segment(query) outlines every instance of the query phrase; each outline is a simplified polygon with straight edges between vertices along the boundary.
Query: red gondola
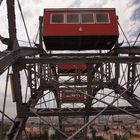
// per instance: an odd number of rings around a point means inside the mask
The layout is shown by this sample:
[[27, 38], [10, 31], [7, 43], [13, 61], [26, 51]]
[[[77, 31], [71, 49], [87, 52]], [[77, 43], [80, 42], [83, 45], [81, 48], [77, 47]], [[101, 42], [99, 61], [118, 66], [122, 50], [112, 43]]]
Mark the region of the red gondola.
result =
[[107, 50], [112, 48], [113, 46], [117, 41], [119, 35], [117, 21], [117, 17], [115, 11], [115, 9], [108, 8], [102, 9], [84, 9], [70, 8], [68, 9], [46, 9], [44, 10], [43, 23], [43, 34], [45, 45], [47, 50], [95, 50], [100, 49]]

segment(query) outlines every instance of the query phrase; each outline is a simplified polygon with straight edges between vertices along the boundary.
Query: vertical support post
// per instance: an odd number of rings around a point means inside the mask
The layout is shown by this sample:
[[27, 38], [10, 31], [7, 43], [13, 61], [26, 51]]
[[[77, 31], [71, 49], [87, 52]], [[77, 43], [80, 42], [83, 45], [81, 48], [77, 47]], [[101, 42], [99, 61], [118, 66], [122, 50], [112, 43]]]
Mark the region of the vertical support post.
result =
[[15, 96], [15, 100], [17, 104], [17, 114], [21, 112], [20, 106], [22, 103], [22, 99], [21, 86], [20, 77], [19, 68], [19, 64], [15, 64], [12, 66], [13, 70], [13, 84], [17, 86], [14, 86], [14, 87], [13, 91]]
[[15, 14], [15, 0], [7, 0], [7, 8], [8, 18], [9, 32], [9, 39], [10, 37], [9, 42], [8, 49], [11, 50], [13, 50], [14, 42], [16, 38], [16, 29]]
[[[16, 42], [17, 44], [16, 29], [15, 12], [15, 0], [9, 0], [5, 1], [7, 2], [7, 11], [9, 31], [9, 35], [8, 50], [11, 50], [15, 49], [14, 46]], [[13, 83], [15, 86], [14, 85], [13, 92], [15, 96], [16, 94], [15, 99], [17, 111], [17, 117], [18, 119], [18, 116], [22, 110], [21, 111], [22, 97], [21, 87], [20, 78], [20, 72], [19, 65], [21, 64], [13, 64], [12, 67], [13, 73], [12, 78], [13, 76]], [[24, 126], [25, 122], [26, 122], [26, 118], [25, 119], [23, 118], [24, 121], [21, 121], [21, 123], [23, 125], [18, 124], [20, 123], [20, 121], [17, 120], [17, 123], [13, 124], [10, 129], [9, 132], [9, 133], [5, 139], [13, 140], [18, 139], [20, 139], [20, 136], [22, 131], [21, 131]], [[17, 46], [15, 47], [20, 47], [18, 46], [20, 45], [16, 44]], [[15, 130], [16, 128], [16, 132]]]
[[[41, 15], [39, 18], [39, 43], [40, 49], [43, 49], [42, 36], [42, 28], [43, 18]], [[44, 64], [45, 65], [41, 64], [39, 66], [39, 70], [42, 75], [44, 75], [44, 78], [46, 78], [46, 65]], [[44, 86], [44, 82], [41, 78], [40, 80], [40, 87], [43, 87]], [[42, 89], [42, 93], [43, 95], [43, 91]], [[42, 57], [42, 55], [39, 56]]]
[[29, 73], [28, 71], [29, 78], [29, 82], [31, 93], [32, 98], [34, 94], [35, 94], [37, 90], [37, 85], [36, 72], [36, 65], [34, 64], [30, 64], [29, 67]]
[[[118, 85], [119, 84], [120, 70], [120, 65], [117, 61], [115, 64], [115, 80], [113, 81], [114, 83], [114, 85]], [[118, 40], [115, 45], [115, 49], [116, 53], [115, 51], [115, 56], [119, 56], [117, 52], [118, 48], [119, 50], [119, 45]], [[118, 92], [119, 91], [115, 90], [115, 93], [118, 94]]]
[[[88, 64], [87, 67], [87, 94], [90, 95], [92, 95], [92, 78], [93, 80], [92, 71], [92, 64]], [[86, 108], [89, 109], [92, 101], [92, 98], [88, 97], [90, 96], [87, 96], [87, 103]]]
[[42, 29], [43, 17], [41, 15], [39, 18], [39, 44], [41, 45], [39, 45], [41, 49], [43, 49], [42, 38]]
[[[127, 84], [127, 89], [128, 87], [129, 89], [129, 90], [132, 94], [134, 89], [134, 88], [133, 84], [135, 80], [136, 70], [136, 64], [132, 63], [130, 64], [128, 64], [128, 75]], [[129, 88], [129, 87], [130, 87], [131, 88]]]
[[110, 63], [106, 63], [106, 82], [110, 82], [111, 78], [111, 73], [110, 68], [111, 70]]
[[103, 82], [104, 76], [104, 68], [103, 64], [101, 64], [100, 69], [100, 73], [101, 77], [100, 75], [101, 81], [102, 82]]
[[120, 67], [119, 63], [115, 63], [115, 80], [118, 84], [118, 80], [120, 76]]
[[[87, 94], [90, 95], [92, 95], [92, 82], [93, 78], [92, 73], [92, 64], [87, 64]], [[86, 108], [88, 112], [90, 108], [92, 103], [92, 98], [91, 98], [88, 96], [86, 98], [87, 102], [86, 103]], [[84, 130], [84, 139], [86, 140], [87, 136], [87, 126]], [[85, 116], [84, 123], [87, 123], [89, 118], [89, 116]]]
[[[87, 140], [87, 128], [89, 127], [86, 127], [83, 129], [84, 133], [84, 140]], [[89, 116], [85, 116], [84, 120], [84, 124], [86, 124], [89, 120]]]
[[[60, 131], [64, 132], [63, 131], [63, 127], [62, 124], [63, 126], [62, 121], [62, 116], [59, 116], [59, 127]], [[62, 140], [63, 138], [63, 137], [60, 133], [58, 139], [58, 140]]]

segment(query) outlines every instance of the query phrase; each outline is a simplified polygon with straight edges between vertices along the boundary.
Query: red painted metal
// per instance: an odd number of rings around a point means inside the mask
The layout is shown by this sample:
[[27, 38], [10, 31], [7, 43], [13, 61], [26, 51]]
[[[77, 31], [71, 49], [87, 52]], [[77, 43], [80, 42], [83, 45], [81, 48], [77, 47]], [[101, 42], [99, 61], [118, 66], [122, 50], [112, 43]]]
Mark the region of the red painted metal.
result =
[[85, 99], [85, 95], [81, 93], [76, 93], [73, 91], [69, 91], [71, 90], [67, 91], [64, 91], [66, 92], [62, 91], [60, 93], [60, 101], [63, 103], [84, 103]]
[[[115, 13], [115, 9], [101, 10], [103, 9], [97, 10], [99, 9], [83, 10], [68, 10], [67, 12], [67, 9], [61, 10], [57, 10], [54, 9], [46, 11], [45, 9], [44, 13], [43, 30], [43, 36], [82, 36], [87, 35], [85, 36], [92, 35], [98, 36], [105, 35], [114, 35], [118, 36], [119, 35], [117, 23], [117, 18]], [[93, 13], [91, 12], [96, 13], [109, 13], [110, 20], [110, 24], [50, 24], [50, 17], [52, 13], [86, 13]], [[79, 31], [79, 28], [82, 28], [82, 31]]]
[[[46, 49], [51, 50], [86, 50], [105, 49], [111, 49], [116, 42], [118, 38], [119, 34], [117, 22], [117, 17], [115, 11], [115, 9], [46, 9], [45, 11], [44, 9], [43, 24], [43, 29], [42, 33], [46, 47]], [[51, 15], [56, 13], [67, 14], [72, 13], [76, 13], [80, 14], [85, 13], [92, 13], [95, 15], [99, 13], [107, 13], [109, 16], [109, 23], [91, 23], [87, 24], [83, 23], [73, 24], [64, 23], [60, 24], [52, 24], [51, 21]]]
[[73, 65], [75, 64], [58, 64], [58, 72], [61, 73], [65, 73], [65, 72], [69, 73], [73, 73], [78, 72], [78, 71], [83, 73], [87, 71], [87, 65], [85, 64]]

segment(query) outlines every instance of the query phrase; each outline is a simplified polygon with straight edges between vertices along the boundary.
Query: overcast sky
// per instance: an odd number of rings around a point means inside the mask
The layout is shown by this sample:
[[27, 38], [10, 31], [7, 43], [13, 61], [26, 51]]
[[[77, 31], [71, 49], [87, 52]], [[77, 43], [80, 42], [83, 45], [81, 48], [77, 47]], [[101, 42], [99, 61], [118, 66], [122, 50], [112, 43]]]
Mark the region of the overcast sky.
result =
[[[121, 25], [129, 40], [130, 41], [134, 41], [140, 30], [140, 0], [20, 0], [24, 16], [28, 30], [31, 40], [31, 41], [35, 40], [35, 38], [38, 28], [38, 18], [43, 15], [43, 9], [46, 8], [97, 8], [116, 8], [116, 12], [119, 18], [119, 21]], [[4, 1], [0, 7], [0, 34], [6, 37], [8, 37], [7, 15], [6, 8], [6, 0], [2, 0]], [[19, 41], [20, 40], [27, 40], [26, 34], [25, 31], [23, 24], [17, 4], [16, 5], [17, 33]], [[11, 95], [9, 89], [8, 96], [7, 102], [8, 100], [7, 107], [7, 114], [8, 114], [13, 117], [13, 115], [15, 111], [11, 111], [15, 107], [11, 101]], [[3, 85], [5, 76], [4, 75], [0, 77], [0, 109], [2, 109], [2, 103], [4, 92], [4, 87]], [[5, 46], [0, 43], [0, 51], [4, 50]], [[121, 31], [120, 34], [120, 41], [124, 40], [123, 39]]]

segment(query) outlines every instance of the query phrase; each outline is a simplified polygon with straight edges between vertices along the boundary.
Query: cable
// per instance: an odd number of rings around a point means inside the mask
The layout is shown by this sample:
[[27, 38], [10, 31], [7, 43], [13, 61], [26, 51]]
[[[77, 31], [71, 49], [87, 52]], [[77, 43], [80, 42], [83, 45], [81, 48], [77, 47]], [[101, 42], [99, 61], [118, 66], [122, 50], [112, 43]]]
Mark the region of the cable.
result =
[[134, 47], [138, 40], [140, 36], [140, 31], [139, 34], [138, 34], [134, 43], [132, 47]]
[[30, 39], [27, 28], [23, 14], [19, 0], [17, 0], [19, 8], [21, 15], [24, 25], [27, 36], [29, 42], [30, 48], [31, 46], [32, 48]]
[[[19, 42], [28, 43], [30, 43], [28, 42], [30, 41], [20, 40], [18, 39]], [[34, 44], [34, 42], [30, 42], [31, 44]]]
[[7, 115], [2, 111], [0, 109], [0, 113], [3, 114], [5, 114], [3, 115], [13, 123], [15, 123], [15, 121]]
[[[131, 45], [126, 36], [119, 22], [118, 23], [118, 24], [125, 38], [127, 43], [128, 43], [129, 47], [131, 47]], [[140, 36], [140, 31], [138, 35], [137, 35], [136, 39], [133, 44], [132, 47], [134, 47], [137, 42], [140, 42], [138, 40]]]
[[9, 78], [9, 74], [10, 68], [8, 68], [6, 79], [5, 92], [4, 97], [3, 108], [2, 113], [3, 111], [2, 115], [1, 124], [1, 128], [0, 133], [2, 137], [3, 130], [4, 118], [5, 114], [4, 116], [5, 112], [6, 101], [7, 97], [6, 99], [7, 95], [8, 83]]
[[118, 24], [126, 40], [129, 46], [130, 47], [131, 47], [130, 43], [127, 38], [119, 22], [118, 23]]
[[34, 43], [36, 43], [39, 33], [39, 28], [38, 26], [37, 34], [36, 34]]
[[[137, 42], [135, 43], [140, 43], [140, 41], [129, 41], [129, 43], [132, 43]], [[128, 42], [123, 42], [126, 43]]]

